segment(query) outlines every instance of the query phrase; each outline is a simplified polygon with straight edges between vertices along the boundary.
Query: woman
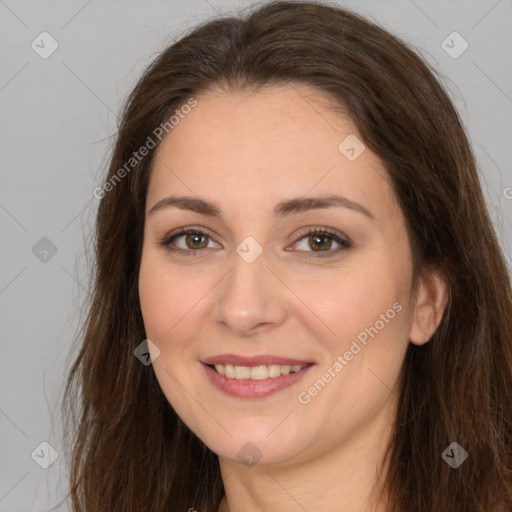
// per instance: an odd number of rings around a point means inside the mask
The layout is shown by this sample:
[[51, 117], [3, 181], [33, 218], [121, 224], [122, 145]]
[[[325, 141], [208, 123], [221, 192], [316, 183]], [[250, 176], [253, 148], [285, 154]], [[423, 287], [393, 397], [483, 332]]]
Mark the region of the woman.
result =
[[65, 406], [76, 415], [68, 433], [72, 448], [71, 495], [74, 511], [251, 511], [255, 510], [434, 511], [509, 511], [512, 506], [512, 298], [509, 275], [485, 205], [469, 143], [452, 103], [424, 61], [394, 36], [350, 11], [317, 3], [279, 2], [266, 4], [243, 18], [224, 18], [206, 22], [166, 49], [147, 69], [127, 101], [108, 175], [94, 195], [101, 198], [97, 219], [96, 274], [81, 350], [69, 376]]

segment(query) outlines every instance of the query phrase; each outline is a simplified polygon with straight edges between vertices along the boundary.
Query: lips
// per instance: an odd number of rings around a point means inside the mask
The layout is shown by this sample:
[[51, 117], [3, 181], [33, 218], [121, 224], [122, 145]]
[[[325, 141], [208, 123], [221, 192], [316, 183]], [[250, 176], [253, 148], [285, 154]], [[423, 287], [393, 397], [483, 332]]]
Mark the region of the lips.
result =
[[[212, 366], [203, 362], [202, 367], [210, 381], [215, 387], [224, 394], [238, 398], [251, 399], [258, 399], [267, 397], [275, 394], [293, 385], [299, 381], [315, 367], [315, 363], [307, 364], [301, 370], [294, 373], [282, 374], [278, 376], [257, 380], [244, 378], [240, 379], [234, 378], [230, 378], [217, 372]], [[249, 358], [250, 362], [256, 360], [260, 361], [269, 360], [261, 357], [255, 358]], [[285, 358], [279, 359], [287, 362], [298, 361]], [[248, 358], [241, 358], [243, 362], [247, 363]], [[283, 365], [285, 367], [290, 371], [290, 365]], [[224, 361], [227, 356], [222, 356]], [[208, 359], [205, 361], [210, 361], [214, 359]]]
[[299, 365], [307, 365], [312, 364], [312, 361], [305, 360], [301, 360], [285, 357], [273, 355], [245, 356], [230, 354], [221, 354], [201, 360], [201, 362], [207, 365], [213, 365], [220, 364], [224, 365], [228, 364], [236, 366], [240, 366], [251, 367], [265, 365], [288, 365], [292, 366]]

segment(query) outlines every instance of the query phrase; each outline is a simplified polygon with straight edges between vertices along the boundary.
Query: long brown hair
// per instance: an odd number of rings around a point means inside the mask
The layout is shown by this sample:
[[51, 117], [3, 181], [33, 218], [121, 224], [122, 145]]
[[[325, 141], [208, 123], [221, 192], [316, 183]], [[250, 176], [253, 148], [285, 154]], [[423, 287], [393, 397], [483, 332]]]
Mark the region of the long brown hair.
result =
[[[81, 347], [68, 376], [63, 403], [70, 465], [70, 497], [75, 512], [206, 511], [216, 511], [224, 492], [217, 456], [190, 431], [168, 403], [151, 368], [134, 357], [134, 349], [146, 338], [139, 304], [138, 279], [145, 215], [145, 202], [152, 161], [158, 144], [139, 162], [125, 165], [163, 123], [191, 98], [216, 86], [228, 92], [274, 85], [307, 84], [331, 97], [334, 108], [351, 116], [367, 146], [383, 160], [406, 221], [414, 265], [414, 283], [423, 268], [436, 269], [448, 284], [448, 302], [441, 323], [429, 342], [422, 346], [409, 345], [403, 365], [401, 390], [395, 428], [387, 453], [389, 468], [384, 477], [390, 512], [487, 511], [500, 512], [512, 509], [512, 301], [510, 277], [484, 201], [472, 151], [460, 120], [434, 69], [398, 38], [352, 11], [320, 2], [270, 2], [238, 17], [220, 17], [203, 23], [164, 50], [144, 73], [125, 104], [107, 178], [112, 185], [102, 189], [96, 223], [94, 276], [88, 312], [79, 335]], [[469, 455], [459, 468], [453, 470], [440, 455], [455, 440]]]

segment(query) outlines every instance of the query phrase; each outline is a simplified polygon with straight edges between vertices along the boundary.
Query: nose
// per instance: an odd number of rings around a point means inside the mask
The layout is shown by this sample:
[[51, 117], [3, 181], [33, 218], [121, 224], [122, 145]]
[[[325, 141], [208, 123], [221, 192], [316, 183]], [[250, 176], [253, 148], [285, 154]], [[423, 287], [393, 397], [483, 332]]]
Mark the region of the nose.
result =
[[269, 268], [267, 259], [264, 252], [254, 261], [249, 263], [236, 253], [233, 254], [233, 265], [230, 271], [215, 290], [216, 295], [213, 308], [213, 320], [224, 328], [239, 336], [250, 336], [256, 333], [277, 327], [284, 322], [288, 313], [287, 302], [288, 298], [287, 289], [281, 280], [276, 277], [276, 271]]

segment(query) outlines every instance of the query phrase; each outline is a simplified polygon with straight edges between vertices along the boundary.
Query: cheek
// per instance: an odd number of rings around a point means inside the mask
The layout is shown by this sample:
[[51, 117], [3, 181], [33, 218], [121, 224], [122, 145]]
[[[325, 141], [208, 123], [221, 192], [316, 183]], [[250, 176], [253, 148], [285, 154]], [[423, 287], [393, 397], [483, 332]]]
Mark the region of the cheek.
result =
[[[319, 345], [320, 366], [314, 376], [305, 380], [300, 389], [299, 403], [306, 404], [305, 412], [322, 419], [326, 427], [332, 428], [333, 436], [340, 424], [350, 429], [376, 415], [387, 402], [398, 377], [407, 346], [406, 296], [391, 266], [383, 264], [378, 266], [362, 265], [359, 269], [353, 268], [335, 273], [321, 286], [304, 285], [301, 289], [302, 298], [314, 311], [317, 316], [327, 328], [313, 332]], [[349, 420], [346, 411], [351, 411]]]
[[205, 294], [206, 283], [198, 278], [194, 278], [193, 274], [184, 272], [165, 264], [160, 255], [143, 255], [139, 276], [139, 299], [147, 336], [163, 342], [170, 336], [176, 338], [177, 332], [185, 326], [184, 318], [189, 318], [194, 315], [194, 308]]
[[403, 294], [400, 287], [394, 279], [393, 273], [386, 270], [385, 265], [374, 267], [370, 265], [361, 264], [358, 268], [354, 266], [337, 271], [315, 279], [299, 279], [294, 289], [304, 304], [308, 306], [314, 325], [318, 325], [320, 330], [325, 332], [324, 340], [334, 349], [339, 350], [362, 331], [378, 322], [378, 328], [385, 321], [385, 329], [389, 331], [389, 327], [400, 315], [398, 309], [405, 309], [398, 306], [393, 307], [394, 303], [403, 301]]
[[170, 293], [171, 289], [168, 285], [170, 280], [163, 276], [158, 265], [151, 262], [148, 258], [143, 256], [141, 263], [139, 278], [139, 297], [142, 314], [147, 334], [149, 338], [161, 339], [167, 330], [171, 328], [176, 310], [177, 303], [174, 293]]
[[314, 401], [313, 409], [320, 415], [324, 408], [333, 408], [331, 414], [339, 420], [349, 409], [353, 411], [354, 421], [378, 410], [389, 397], [390, 389], [395, 385], [407, 346], [406, 280], [401, 284], [394, 267], [381, 261], [379, 265], [364, 264], [334, 274], [321, 286], [302, 286], [303, 299], [328, 328], [313, 332], [319, 344], [320, 367], [315, 377], [304, 383], [301, 389], [303, 398]]
[[148, 252], [142, 256], [139, 277], [139, 297], [146, 335], [159, 349], [159, 356], [153, 360], [152, 366], [162, 391], [178, 415], [186, 419], [189, 427], [196, 432], [200, 430], [193, 418], [200, 417], [201, 411], [196, 409], [195, 402], [190, 400], [190, 395], [195, 396], [199, 394], [195, 384], [190, 377], [190, 363], [194, 362], [192, 351], [183, 351], [183, 345], [190, 337], [190, 330], [194, 322], [190, 323], [194, 311], [193, 307], [204, 293], [193, 286], [187, 286], [189, 280], [184, 278], [184, 274], [172, 269], [162, 261], [160, 255]]

